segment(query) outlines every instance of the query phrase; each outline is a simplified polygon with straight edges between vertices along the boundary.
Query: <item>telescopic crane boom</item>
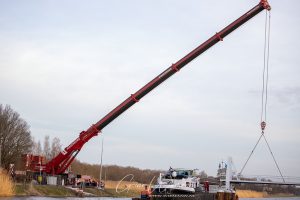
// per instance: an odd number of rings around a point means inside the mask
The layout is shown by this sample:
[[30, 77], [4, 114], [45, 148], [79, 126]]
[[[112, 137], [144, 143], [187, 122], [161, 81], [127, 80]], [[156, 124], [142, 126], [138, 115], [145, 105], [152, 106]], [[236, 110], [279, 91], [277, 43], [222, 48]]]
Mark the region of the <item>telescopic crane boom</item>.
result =
[[265, 9], [270, 10], [271, 8], [267, 0], [260, 0], [259, 4], [247, 12], [239, 18], [217, 33], [200, 45], [177, 62], [173, 64], [160, 74], [136, 92], [132, 94], [124, 101], [105, 116], [95, 124], [94, 124], [85, 131], [82, 131], [77, 139], [75, 140], [67, 147], [54, 158], [42, 167], [42, 171], [45, 171], [46, 173], [59, 174], [63, 173], [68, 167], [72, 162], [83, 146], [87, 142], [93, 137], [98, 135], [99, 132], [111, 122], [133, 105], [139, 101], [143, 97], [167, 79], [177, 72], [186, 65], [198, 56], [217, 43], [222, 40], [229, 34], [249, 20]]

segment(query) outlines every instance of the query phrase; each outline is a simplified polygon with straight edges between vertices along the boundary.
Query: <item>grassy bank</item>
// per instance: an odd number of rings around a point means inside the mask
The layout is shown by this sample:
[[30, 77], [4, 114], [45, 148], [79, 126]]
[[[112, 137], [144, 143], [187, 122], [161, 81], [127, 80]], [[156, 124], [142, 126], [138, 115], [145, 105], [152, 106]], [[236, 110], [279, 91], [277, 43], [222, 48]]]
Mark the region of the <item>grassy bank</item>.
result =
[[76, 196], [76, 192], [62, 186], [43, 185], [39, 185], [27, 184], [26, 185], [22, 184], [16, 184], [15, 189], [15, 195], [20, 196], [44, 196], [61, 197]]
[[106, 181], [105, 190], [101, 190], [93, 188], [84, 188], [84, 191], [90, 193], [91, 193], [97, 196], [117, 197], [138, 197], [140, 196], [140, 192], [142, 191], [144, 187], [143, 184], [142, 184], [135, 182], [122, 181], [121, 183], [118, 181]]
[[[96, 188], [83, 188], [83, 191], [90, 194], [91, 196], [108, 197], [137, 197], [140, 195], [140, 191], [143, 189], [143, 185], [135, 182], [127, 182], [125, 181], [120, 183], [117, 181], [107, 181], [106, 184], [105, 190], [100, 190]], [[23, 196], [42, 196], [61, 197], [65, 197], [78, 196], [78, 192], [68, 188], [61, 186], [44, 185], [24, 184], [16, 184], [14, 187], [14, 192], [10, 195]]]
[[[144, 185], [139, 183], [133, 182], [127, 182], [125, 181], [119, 184], [119, 181], [107, 181], [106, 184], [105, 190], [100, 190], [96, 188], [83, 188], [83, 191], [87, 193], [88, 196], [109, 197], [139, 197], [141, 191], [144, 187]], [[61, 186], [42, 185], [26, 184], [27, 185], [21, 184], [16, 184], [14, 187], [14, 191], [9, 193], [9, 195], [0, 195], [1, 196], [11, 196], [15, 195], [20, 196], [41, 196], [62, 197], [67, 197], [78, 196], [78, 192], [68, 188]], [[257, 198], [280, 197], [290, 197], [294, 195], [288, 194], [283, 194], [269, 195], [265, 192], [259, 192], [248, 190], [237, 190], [237, 193], [240, 198]]]
[[84, 192], [87, 192], [99, 197], [129, 197], [127, 198], [134, 197], [139, 197], [140, 195], [140, 193], [137, 194], [137, 193], [129, 191], [130, 192], [126, 192], [118, 193], [114, 190], [116, 189], [105, 189], [104, 191], [94, 188], [86, 188], [85, 187]]
[[14, 184], [11, 180], [10, 178], [5, 171], [0, 168], [0, 196], [13, 196], [14, 194]]

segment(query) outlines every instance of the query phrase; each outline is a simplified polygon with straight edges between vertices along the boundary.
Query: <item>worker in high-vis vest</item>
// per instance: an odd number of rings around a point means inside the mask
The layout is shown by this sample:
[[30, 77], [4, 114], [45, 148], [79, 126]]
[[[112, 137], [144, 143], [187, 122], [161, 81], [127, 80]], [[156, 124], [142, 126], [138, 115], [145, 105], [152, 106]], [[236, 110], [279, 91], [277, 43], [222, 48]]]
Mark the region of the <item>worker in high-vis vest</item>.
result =
[[142, 191], [141, 192], [141, 199], [150, 199], [150, 196], [151, 192], [149, 190], [147, 185], [146, 185], [144, 190]]

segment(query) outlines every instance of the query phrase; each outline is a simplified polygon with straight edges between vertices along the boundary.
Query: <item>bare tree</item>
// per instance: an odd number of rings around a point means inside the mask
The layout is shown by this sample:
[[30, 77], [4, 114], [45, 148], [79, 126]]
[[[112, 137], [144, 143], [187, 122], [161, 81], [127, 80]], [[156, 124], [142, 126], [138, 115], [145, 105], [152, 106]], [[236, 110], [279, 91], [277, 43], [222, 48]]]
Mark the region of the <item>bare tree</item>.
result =
[[35, 154], [36, 150], [37, 144], [35, 141], [35, 138], [33, 137], [31, 139], [32, 141], [32, 145], [30, 151], [31, 154]]
[[51, 148], [51, 158], [53, 158], [59, 154], [62, 150], [62, 145], [60, 143], [60, 139], [56, 137], [54, 139], [53, 137]]
[[37, 155], [42, 155], [42, 149], [40, 139], [36, 145], [35, 152], [34, 154]]
[[10, 106], [6, 105], [5, 107], [0, 103], [0, 139], [2, 142], [1, 157], [2, 165], [7, 169], [10, 163], [16, 163], [20, 155], [30, 152], [32, 145], [32, 141], [28, 124], [22, 119], [18, 113], [13, 110]]
[[208, 176], [206, 172], [205, 171], [201, 171], [199, 175], [201, 179], [202, 178], [207, 178]]
[[51, 153], [50, 144], [50, 140], [49, 136], [45, 136], [44, 140], [43, 153], [46, 158], [46, 160], [50, 160], [51, 158]]
[[32, 142], [33, 144], [31, 149], [31, 153], [35, 155], [44, 155], [48, 161], [55, 157], [57, 155], [62, 151], [62, 146], [60, 142], [60, 139], [56, 137], [52, 139], [51, 146], [50, 148], [50, 137], [48, 136], [46, 136], [44, 140], [44, 145], [42, 150], [42, 148], [41, 141], [35, 142], [34, 138], [32, 138]]
[[36, 155], [42, 155], [43, 151], [42, 153], [42, 148], [40, 140], [37, 141], [39, 142], [36, 142], [34, 137], [32, 137], [32, 146], [30, 152], [31, 154]]

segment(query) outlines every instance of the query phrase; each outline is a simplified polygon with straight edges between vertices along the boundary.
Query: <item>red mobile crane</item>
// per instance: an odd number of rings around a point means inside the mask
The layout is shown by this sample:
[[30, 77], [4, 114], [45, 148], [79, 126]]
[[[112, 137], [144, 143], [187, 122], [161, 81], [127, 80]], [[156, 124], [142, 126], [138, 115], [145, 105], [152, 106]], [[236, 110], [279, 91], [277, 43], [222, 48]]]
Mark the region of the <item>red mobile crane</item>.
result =
[[56, 174], [60, 174], [64, 172], [72, 162], [83, 146], [87, 142], [93, 137], [98, 135], [101, 130], [116, 118], [137, 102], [143, 97], [156, 87], [178, 71], [198, 56], [214, 45], [220, 41], [229, 34], [256, 15], [265, 9], [270, 10], [271, 8], [267, 0], [260, 0], [259, 4], [247, 12], [239, 18], [223, 29], [219, 32], [218, 32], [206, 41], [175, 63], [168, 68], [156, 77], [135, 93], [134, 93], [95, 124], [94, 124], [85, 131], [82, 131], [79, 135], [79, 137], [75, 140], [67, 147], [54, 158], [50, 161], [44, 165], [38, 164], [34, 167], [37, 171], [39, 170], [47, 173]]

